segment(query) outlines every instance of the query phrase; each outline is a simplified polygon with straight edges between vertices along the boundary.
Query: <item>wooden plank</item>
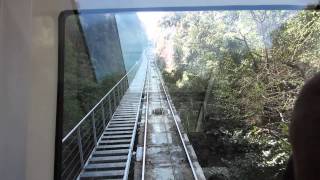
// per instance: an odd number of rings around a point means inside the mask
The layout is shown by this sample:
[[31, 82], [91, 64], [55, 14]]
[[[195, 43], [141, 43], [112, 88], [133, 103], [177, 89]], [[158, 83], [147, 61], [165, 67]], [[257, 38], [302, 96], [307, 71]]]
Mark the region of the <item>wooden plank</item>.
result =
[[124, 148], [129, 148], [130, 144], [117, 144], [113, 145], [100, 145], [95, 148], [98, 149], [114, 149], [119, 148], [117, 149]]
[[103, 145], [110, 144], [119, 144], [123, 143], [121, 144], [126, 143], [130, 143], [131, 141], [131, 139], [119, 139], [115, 140], [102, 140], [98, 143], [101, 144], [105, 144]]
[[127, 149], [120, 149], [118, 150], [96, 150], [93, 154], [94, 156], [97, 155], [113, 156], [123, 155], [127, 155], [129, 152], [129, 150]]
[[113, 124], [118, 124], [131, 123], [135, 123], [135, 120], [130, 120], [132, 121], [127, 120], [129, 121], [112, 121], [111, 120], [110, 125]]
[[128, 124], [129, 123], [125, 124], [113, 124], [109, 125], [109, 128], [118, 127], [130, 127], [134, 126], [134, 123]]
[[83, 178], [95, 178], [102, 177], [100, 178], [115, 177], [119, 177], [124, 176], [124, 170], [114, 170], [110, 171], [94, 171], [90, 172], [90, 171], [82, 173], [80, 177]]
[[112, 169], [121, 168], [125, 168], [126, 164], [125, 162], [117, 162], [115, 163], [109, 163], [93, 164], [89, 164], [84, 168], [87, 169]]
[[132, 138], [132, 135], [103, 135], [102, 139], [115, 139], [128, 138]]
[[118, 135], [123, 134], [132, 134], [133, 131], [131, 130], [127, 131], [129, 130], [125, 130], [123, 131], [109, 131], [104, 133], [105, 135], [109, 135], [120, 134]]
[[131, 130], [134, 128], [132, 127], [125, 127], [117, 128], [113, 127], [109, 127], [108, 126], [107, 131], [112, 131], [125, 130]]
[[105, 157], [92, 157], [90, 160], [90, 162], [97, 162], [95, 163], [102, 162], [121, 162], [126, 161], [128, 156], [109, 156]]

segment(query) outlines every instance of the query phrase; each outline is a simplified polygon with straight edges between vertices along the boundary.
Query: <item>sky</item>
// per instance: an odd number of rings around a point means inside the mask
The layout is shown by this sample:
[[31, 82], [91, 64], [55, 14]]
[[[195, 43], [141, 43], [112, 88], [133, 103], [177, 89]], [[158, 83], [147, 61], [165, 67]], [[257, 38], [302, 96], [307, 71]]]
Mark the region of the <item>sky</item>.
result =
[[144, 25], [148, 36], [151, 40], [155, 40], [157, 39], [160, 32], [160, 29], [158, 25], [159, 20], [167, 14], [169, 13], [167, 12], [138, 12], [137, 14], [139, 18]]

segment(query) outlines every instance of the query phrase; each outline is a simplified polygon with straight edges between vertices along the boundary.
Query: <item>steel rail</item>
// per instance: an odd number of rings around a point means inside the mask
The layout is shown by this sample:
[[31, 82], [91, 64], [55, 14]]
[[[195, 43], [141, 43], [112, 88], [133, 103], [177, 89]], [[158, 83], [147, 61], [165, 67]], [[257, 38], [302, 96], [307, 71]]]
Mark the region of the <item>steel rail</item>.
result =
[[63, 143], [77, 130], [80, 126], [92, 113], [105, 99], [109, 96], [122, 81], [132, 72], [139, 63], [139, 61], [137, 61], [125, 75], [110, 89], [106, 95], [104, 95], [96, 105], [86, 114], [72, 130], [62, 139], [62, 143]]
[[[130, 166], [132, 154], [132, 152], [134, 145], [136, 133], [138, 120], [139, 116], [140, 112], [139, 114], [141, 103], [141, 101], [140, 101], [137, 115], [136, 115], [134, 128], [132, 134], [132, 138], [130, 143], [128, 156], [126, 164], [125, 171], [124, 175], [123, 180], [127, 180], [129, 175]], [[140, 95], [140, 99], [142, 99], [143, 90], [142, 90]]]
[[[142, 97], [143, 93], [143, 88], [141, 91], [138, 111], [137, 115], [136, 115], [134, 128], [132, 133], [132, 137], [129, 149], [128, 159], [127, 159], [125, 171], [124, 175], [123, 180], [127, 180], [129, 175], [130, 166], [132, 155], [132, 153], [134, 146], [135, 139], [137, 127], [138, 125], [138, 119], [140, 114], [141, 106]], [[147, 68], [145, 74], [144, 81], [142, 82], [145, 82], [147, 77], [148, 67], [148, 62], [149, 62], [147, 59]], [[141, 60], [141, 63], [143, 63], [143, 60]], [[145, 54], [145, 51], [144, 52]]]
[[147, 134], [148, 121], [149, 105], [149, 92], [150, 80], [149, 75], [150, 71], [149, 69], [150, 61], [148, 57], [147, 73], [146, 78], [146, 105], [145, 114], [144, 131], [144, 136], [143, 153], [142, 175], [141, 179], [144, 180], [145, 178], [145, 170], [146, 152]]
[[159, 76], [159, 77], [163, 91], [164, 91], [170, 110], [171, 113], [175, 122], [175, 124], [177, 128], [180, 138], [181, 141], [183, 145], [184, 149], [185, 152], [190, 166], [193, 174], [194, 179], [197, 180], [198, 180], [198, 178], [194, 168], [193, 165], [192, 161], [187, 148], [185, 143], [180, 129], [174, 113], [171, 103], [169, 99], [168, 93], [167, 92], [161, 75], [159, 71], [159, 69], [156, 63], [154, 63], [157, 71], [157, 73]]

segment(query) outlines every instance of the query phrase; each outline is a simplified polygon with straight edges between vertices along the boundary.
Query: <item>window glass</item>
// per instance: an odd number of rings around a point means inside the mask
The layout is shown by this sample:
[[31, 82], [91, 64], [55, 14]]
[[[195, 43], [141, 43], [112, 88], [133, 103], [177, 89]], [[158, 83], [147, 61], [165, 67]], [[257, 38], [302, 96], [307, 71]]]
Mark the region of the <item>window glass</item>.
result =
[[[320, 12], [309, 10], [220, 10], [218, 11], [187, 11], [99, 13], [94, 12], [68, 15], [64, 18], [62, 35], [63, 45], [63, 111], [62, 178], [67, 179], [77, 177], [82, 169], [82, 162], [87, 160], [95, 146], [94, 139], [101, 136], [106, 125], [101, 119], [109, 120], [119, 104], [124, 91], [128, 88], [137, 71], [146, 50], [150, 50], [158, 67], [178, 115], [194, 149], [201, 167], [207, 179], [244, 179], [277, 180], [282, 178], [291, 150], [288, 131], [294, 103], [303, 84], [320, 69]], [[81, 140], [81, 152], [79, 148], [79, 136]], [[106, 96], [111, 90], [113, 94]]]

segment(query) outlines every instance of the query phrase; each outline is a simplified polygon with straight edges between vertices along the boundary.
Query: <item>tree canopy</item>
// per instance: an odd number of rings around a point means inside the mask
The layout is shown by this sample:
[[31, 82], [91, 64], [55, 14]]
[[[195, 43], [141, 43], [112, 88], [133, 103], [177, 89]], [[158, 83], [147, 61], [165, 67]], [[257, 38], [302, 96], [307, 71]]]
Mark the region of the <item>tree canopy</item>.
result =
[[[222, 179], [280, 179], [288, 158], [291, 152], [288, 137], [288, 126], [290, 122], [292, 109], [296, 98], [304, 82], [319, 70], [320, 36], [320, 14], [314, 11], [262, 10], [248, 11], [185, 12], [172, 13], [162, 19], [160, 23], [164, 33], [160, 42], [166, 42], [157, 44], [158, 52], [158, 61], [176, 107], [179, 112], [185, 127], [193, 140], [194, 145], [202, 141], [211, 152], [203, 153], [206, 150], [196, 149], [202, 167], [226, 167], [229, 173], [220, 175]], [[201, 155], [210, 157], [201, 159]], [[169, 49], [174, 49], [171, 54]], [[199, 138], [204, 136], [206, 140]]]

